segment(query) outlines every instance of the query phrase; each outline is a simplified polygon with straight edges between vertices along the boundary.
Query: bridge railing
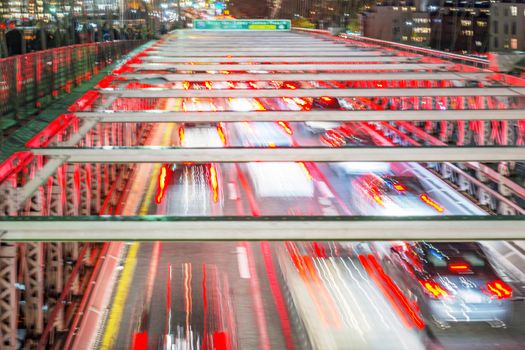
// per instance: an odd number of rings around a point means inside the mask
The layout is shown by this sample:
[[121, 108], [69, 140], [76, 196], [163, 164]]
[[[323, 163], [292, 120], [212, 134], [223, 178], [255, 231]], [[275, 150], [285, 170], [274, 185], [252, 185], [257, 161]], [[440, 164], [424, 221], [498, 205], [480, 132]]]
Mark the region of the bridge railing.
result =
[[[483, 69], [488, 69], [490, 63], [488, 59], [458, 54], [422, 47], [395, 42], [383, 40], [352, 34], [343, 33], [338, 36], [342, 38], [362, 43], [366, 45], [375, 45], [384, 48], [392, 49], [426, 56], [471, 66]], [[314, 29], [297, 28], [293, 28], [295, 31], [312, 33], [313, 34], [329, 36], [333, 36], [330, 31]]]
[[63, 47], [0, 59], [0, 130], [15, 126], [31, 115], [45, 107], [62, 93], [69, 93], [72, 88], [89, 79], [101, 69], [105, 67], [145, 42], [140, 40], [125, 40], [118, 41], [82, 44]]

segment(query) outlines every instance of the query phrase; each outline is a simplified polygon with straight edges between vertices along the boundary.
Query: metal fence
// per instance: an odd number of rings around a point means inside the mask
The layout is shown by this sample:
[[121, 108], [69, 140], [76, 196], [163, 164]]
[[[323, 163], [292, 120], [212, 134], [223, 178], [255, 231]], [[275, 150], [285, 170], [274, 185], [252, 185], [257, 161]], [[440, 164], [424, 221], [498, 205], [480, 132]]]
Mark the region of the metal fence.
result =
[[105, 67], [145, 42], [141, 40], [127, 40], [74, 45], [0, 59], [0, 127], [2, 131], [9, 127], [15, 126], [29, 116], [44, 108], [57, 97], [64, 93], [69, 93], [72, 88], [89, 79]]

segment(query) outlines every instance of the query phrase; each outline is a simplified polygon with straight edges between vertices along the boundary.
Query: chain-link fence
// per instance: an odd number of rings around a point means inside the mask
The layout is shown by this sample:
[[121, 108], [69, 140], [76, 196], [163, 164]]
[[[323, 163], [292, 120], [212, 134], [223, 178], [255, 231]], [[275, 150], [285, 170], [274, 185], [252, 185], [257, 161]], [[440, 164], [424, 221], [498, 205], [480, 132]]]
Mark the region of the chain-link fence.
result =
[[141, 40], [124, 40], [117, 41], [83, 44], [63, 47], [0, 59], [0, 131], [16, 126], [26, 118], [42, 109], [60, 95], [64, 93], [69, 93], [72, 88], [89, 79], [102, 69], [145, 42]]

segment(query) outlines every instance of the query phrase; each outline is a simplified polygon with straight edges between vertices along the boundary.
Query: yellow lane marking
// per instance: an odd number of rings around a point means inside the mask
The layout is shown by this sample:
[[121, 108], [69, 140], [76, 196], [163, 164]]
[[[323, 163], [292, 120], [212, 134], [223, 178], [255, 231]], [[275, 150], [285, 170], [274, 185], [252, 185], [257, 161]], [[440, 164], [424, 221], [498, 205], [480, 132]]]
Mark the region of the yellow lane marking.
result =
[[[159, 172], [161, 165], [159, 164], [155, 164], [151, 173], [152, 174], [148, 188], [144, 197], [144, 199], [139, 212], [139, 215], [143, 216], [148, 214], [149, 208], [157, 186], [157, 180]], [[175, 123], [168, 123], [165, 128], [163, 137], [160, 145], [169, 145]]]
[[[117, 339], [124, 308], [133, 277], [137, 261], [136, 257], [140, 243], [133, 243], [130, 247], [124, 264], [124, 268], [120, 277], [108, 320], [106, 325], [102, 342], [100, 349], [105, 350], [110, 350], [115, 348], [115, 343]], [[158, 173], [160, 168], [160, 164], [155, 164], [149, 186], [144, 200], [140, 209], [140, 215], [146, 215], [155, 191]], [[169, 143], [175, 123], [169, 123], [165, 127], [161, 145], [169, 145]]]
[[139, 212], [139, 215], [143, 216], [148, 214], [150, 204], [154, 195], [154, 192], [157, 186], [157, 179], [160, 167], [160, 164], [155, 164], [151, 173], [152, 174], [148, 188], [144, 197], [144, 199]]
[[125, 305], [137, 262], [136, 258], [138, 249], [140, 245], [139, 243], [133, 243], [130, 247], [125, 262], [124, 267], [119, 282], [108, 320], [100, 349], [107, 350], [113, 349], [117, 338]]

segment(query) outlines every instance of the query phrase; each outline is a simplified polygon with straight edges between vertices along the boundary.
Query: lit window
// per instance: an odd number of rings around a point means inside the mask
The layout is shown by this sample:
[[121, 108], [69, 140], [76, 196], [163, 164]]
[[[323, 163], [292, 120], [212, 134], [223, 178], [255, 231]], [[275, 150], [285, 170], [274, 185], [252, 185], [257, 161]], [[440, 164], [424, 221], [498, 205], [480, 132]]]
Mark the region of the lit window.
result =
[[477, 21], [476, 24], [478, 27], [482, 28], [487, 26], [487, 22], [483, 21]]
[[516, 38], [512, 38], [511, 41], [511, 49], [517, 49], [518, 46], [518, 42]]
[[517, 16], [517, 6], [512, 6], [510, 7], [511, 13], [512, 16]]

